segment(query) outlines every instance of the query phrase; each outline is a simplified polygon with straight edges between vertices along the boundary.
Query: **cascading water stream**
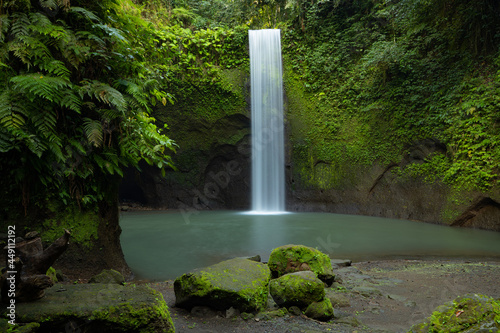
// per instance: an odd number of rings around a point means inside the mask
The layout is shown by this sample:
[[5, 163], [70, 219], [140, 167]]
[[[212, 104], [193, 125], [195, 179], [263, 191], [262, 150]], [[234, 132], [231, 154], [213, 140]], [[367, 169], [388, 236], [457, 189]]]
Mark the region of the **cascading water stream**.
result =
[[252, 140], [252, 212], [265, 214], [278, 213], [283, 213], [285, 209], [284, 154], [283, 98], [282, 67], [280, 29], [266, 29], [264, 30], [249, 30], [249, 39], [251, 80]]

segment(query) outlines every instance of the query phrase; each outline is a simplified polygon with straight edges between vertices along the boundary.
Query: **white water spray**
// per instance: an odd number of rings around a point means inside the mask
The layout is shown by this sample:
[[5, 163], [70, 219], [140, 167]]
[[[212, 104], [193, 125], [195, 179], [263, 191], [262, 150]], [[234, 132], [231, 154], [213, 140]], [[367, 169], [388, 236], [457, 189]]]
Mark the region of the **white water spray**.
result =
[[249, 30], [251, 85], [252, 135], [252, 212], [265, 214], [276, 213], [283, 213], [285, 209], [284, 151], [283, 99], [282, 67], [280, 29], [269, 29], [265, 30]]

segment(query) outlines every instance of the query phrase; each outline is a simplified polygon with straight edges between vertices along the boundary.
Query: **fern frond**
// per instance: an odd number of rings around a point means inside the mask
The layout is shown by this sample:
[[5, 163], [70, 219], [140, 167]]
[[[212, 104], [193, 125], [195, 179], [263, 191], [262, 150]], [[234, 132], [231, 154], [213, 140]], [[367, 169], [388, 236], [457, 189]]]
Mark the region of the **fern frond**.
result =
[[69, 11], [71, 13], [79, 14], [81, 15], [90, 21], [97, 22], [101, 22], [100, 18], [93, 13], [88, 10], [81, 7], [71, 7]]
[[108, 120], [113, 120], [118, 118], [123, 115], [115, 109], [100, 109], [99, 111], [103, 118], [107, 119]]
[[0, 127], [0, 153], [4, 153], [9, 151], [13, 149], [14, 147], [14, 145], [12, 143], [12, 137], [7, 130], [2, 127]]
[[34, 61], [34, 65], [38, 67], [39, 69], [51, 74], [53, 74], [59, 77], [69, 80], [70, 74], [71, 74], [70, 70], [68, 70], [62, 61], [52, 59], [52, 60], [48, 61], [48, 62], [40, 59], [36, 59], [38, 60]]
[[24, 126], [28, 114], [23, 104], [18, 102], [19, 100], [12, 92], [11, 90], [7, 89], [0, 94], [0, 126], [7, 128], [20, 128]]
[[148, 102], [146, 94], [144, 92], [140, 86], [133, 82], [121, 79], [116, 81], [115, 86], [121, 86], [125, 87], [125, 92], [133, 97], [137, 103], [141, 107], [147, 108], [148, 106]]
[[86, 94], [91, 97], [95, 97], [96, 99], [109, 105], [116, 107], [116, 109], [123, 113], [126, 112], [127, 104], [122, 94], [117, 90], [106, 84], [102, 83], [98, 81], [90, 81], [85, 85], [81, 87], [80, 94]]
[[41, 59], [45, 60], [52, 59], [51, 53], [47, 46], [38, 38], [31, 36], [23, 36], [18, 37], [14, 42], [9, 43], [9, 51], [12, 51], [16, 57], [20, 59], [26, 64], [30, 67], [32, 65], [30, 59], [34, 58], [37, 59]]
[[48, 141], [55, 141], [54, 136], [56, 136], [55, 132], [57, 121], [57, 116], [53, 108], [49, 108], [51, 109], [39, 110], [31, 113], [30, 121], [34, 127], [36, 132], [42, 137], [48, 139]]
[[47, 16], [40, 13], [31, 13], [30, 16], [31, 25], [29, 27], [30, 31], [38, 33], [45, 36], [49, 36], [57, 40], [62, 40], [67, 39], [70, 34], [70, 32], [64, 28], [64, 22], [60, 21], [57, 22], [61, 24], [53, 24]]
[[57, 4], [55, 0], [40, 0], [39, 2], [42, 7], [51, 10], [57, 10], [58, 6], [58, 2]]
[[29, 35], [29, 27], [31, 23], [27, 14], [18, 12], [12, 15], [13, 20], [11, 28], [11, 34], [16, 38]]
[[101, 147], [103, 143], [103, 131], [102, 124], [100, 121], [91, 119], [89, 118], [84, 118], [84, 123], [83, 127], [87, 138], [90, 143], [94, 146], [97, 147]]
[[35, 135], [29, 135], [27, 139], [25, 141], [26, 145], [36, 156], [41, 157], [43, 153], [47, 150], [47, 146], [46, 145], [40, 138]]
[[114, 28], [104, 24], [94, 24], [93, 26], [94, 28], [98, 28], [100, 29], [109, 36], [117, 39], [120, 41], [127, 42], [127, 40], [123, 35], [121, 30]]
[[68, 143], [69, 141], [70, 146], [67, 146], [66, 149], [68, 152], [69, 154], [71, 150], [71, 148], [75, 148], [80, 154], [85, 155], [87, 154], [87, 152], [83, 145], [78, 141], [72, 138], [69, 138]]
[[[63, 153], [61, 147], [61, 141], [59, 140], [50, 140], [47, 148], [52, 152], [57, 162], [62, 162], [66, 160], [66, 158]], [[57, 139], [61, 139], [57, 136], [56, 137]]]
[[62, 99], [61, 90], [71, 86], [71, 84], [67, 79], [38, 74], [25, 74], [23, 75], [19, 75], [11, 78], [10, 82], [14, 83], [14, 88], [25, 94], [33, 102], [38, 96], [52, 102], [60, 104]]
[[0, 43], [3, 43], [10, 27], [10, 21], [8, 15], [0, 15]]
[[101, 38], [90, 32], [86, 31], [80, 31], [75, 34], [77, 40], [82, 41], [92, 41], [96, 43], [97, 43], [97, 45], [104, 48], [106, 44], [104, 40]]
[[61, 106], [69, 109], [78, 113], [81, 113], [82, 101], [75, 93], [72, 89], [66, 89], [63, 93], [63, 97], [60, 103]]

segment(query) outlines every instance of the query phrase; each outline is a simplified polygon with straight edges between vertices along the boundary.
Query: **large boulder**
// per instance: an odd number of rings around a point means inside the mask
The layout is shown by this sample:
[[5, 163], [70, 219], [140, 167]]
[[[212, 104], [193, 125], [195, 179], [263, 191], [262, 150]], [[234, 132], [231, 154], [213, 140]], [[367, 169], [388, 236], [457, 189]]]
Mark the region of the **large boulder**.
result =
[[39, 323], [39, 331], [48, 332], [66, 332], [79, 330], [87, 332], [134, 332], [145, 333], [166, 332], [171, 333], [176, 332], [167, 307], [162, 295], [158, 292], [146, 286], [124, 286], [113, 284], [86, 284], [64, 285], [57, 284], [46, 290], [46, 296], [40, 300], [16, 304], [15, 315], [15, 320], [17, 324], [32, 323]]
[[270, 255], [268, 265], [274, 277], [279, 277], [288, 273], [303, 271], [311, 271], [315, 273], [317, 277], [329, 285], [334, 281], [334, 276], [331, 261], [328, 255], [325, 254], [316, 249], [301, 245], [284, 245], [273, 250]]
[[309, 305], [314, 302], [322, 301], [325, 295], [324, 286], [323, 282], [317, 278], [313, 272], [309, 271], [303, 271], [284, 275], [276, 279], [271, 280], [269, 286], [270, 292], [277, 305], [286, 307], [297, 306], [301, 308], [305, 308]]
[[249, 312], [262, 311], [267, 307], [268, 285], [270, 278], [270, 272], [266, 264], [240, 258], [236, 258], [185, 274], [175, 280], [174, 287], [176, 299], [176, 306], [190, 309], [195, 306], [207, 306], [219, 310], [224, 310], [232, 307], [243, 312]]
[[500, 331], [500, 301], [483, 295], [472, 294], [459, 297], [454, 300], [436, 308], [430, 317], [423, 322], [415, 325], [410, 329], [409, 333], [446, 332], [465, 332], [469, 333], [478, 332], [496, 332]]

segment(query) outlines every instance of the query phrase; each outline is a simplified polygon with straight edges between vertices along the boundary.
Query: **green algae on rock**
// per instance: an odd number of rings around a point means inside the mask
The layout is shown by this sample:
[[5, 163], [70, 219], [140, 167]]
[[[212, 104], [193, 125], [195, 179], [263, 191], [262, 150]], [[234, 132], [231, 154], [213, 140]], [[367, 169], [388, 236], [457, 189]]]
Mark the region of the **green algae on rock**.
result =
[[99, 274], [92, 277], [89, 281], [89, 283], [97, 283], [110, 284], [108, 283], [115, 284], [124, 284], [125, 280], [122, 274], [119, 272], [115, 270], [111, 269], [109, 270], [105, 269], [100, 273]]
[[324, 286], [323, 282], [317, 278], [313, 272], [309, 271], [303, 271], [284, 275], [276, 279], [271, 280], [269, 286], [270, 292], [277, 305], [286, 307], [297, 306], [303, 308], [314, 302], [322, 301], [325, 295]]
[[331, 259], [325, 254], [316, 249], [302, 245], [284, 245], [273, 250], [270, 255], [268, 265], [274, 277], [278, 277], [288, 273], [300, 271], [313, 271], [319, 279], [330, 285], [334, 280], [334, 275], [332, 269]]
[[334, 316], [334, 310], [331, 302], [327, 297], [321, 301], [311, 303], [306, 309], [304, 313], [307, 317], [318, 320], [325, 321], [332, 319]]
[[265, 309], [267, 304], [268, 290], [268, 286], [270, 278], [270, 273], [267, 265], [246, 259], [236, 258], [185, 274], [175, 280], [174, 287], [176, 299], [176, 306], [190, 309], [195, 306], [201, 306], [205, 305], [219, 310], [223, 310], [233, 307], [243, 312], [250, 312], [261, 311]]
[[415, 325], [410, 329], [409, 333], [425, 333], [452, 332], [498, 332], [500, 329], [500, 300], [496, 300], [490, 297], [482, 295], [473, 294], [459, 297], [454, 300], [436, 308], [432, 315], [423, 322]]
[[160, 293], [146, 286], [124, 286], [113, 284], [87, 284], [65, 285], [58, 284], [46, 291], [46, 297], [35, 302], [29, 302], [16, 304], [16, 322], [20, 324], [29, 323], [38, 323], [41, 331], [53, 330], [62, 331], [72, 327], [81, 329], [90, 332], [128, 332], [149, 333], [160, 332], [171, 333], [175, 332], [174, 326], [169, 313], [168, 307]]

